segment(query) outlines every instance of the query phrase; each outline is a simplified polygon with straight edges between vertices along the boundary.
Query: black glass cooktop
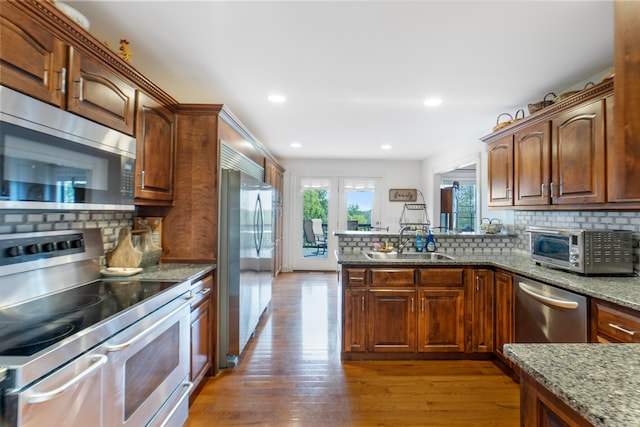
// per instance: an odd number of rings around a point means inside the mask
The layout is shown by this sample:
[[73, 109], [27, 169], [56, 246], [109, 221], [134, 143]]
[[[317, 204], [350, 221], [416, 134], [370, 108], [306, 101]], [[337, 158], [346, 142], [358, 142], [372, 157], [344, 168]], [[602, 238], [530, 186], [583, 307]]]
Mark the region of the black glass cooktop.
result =
[[151, 297], [160, 293], [176, 284], [176, 282], [142, 281], [97, 281], [9, 308], [0, 310], [0, 356], [30, 356], [86, 328], [98, 323]]

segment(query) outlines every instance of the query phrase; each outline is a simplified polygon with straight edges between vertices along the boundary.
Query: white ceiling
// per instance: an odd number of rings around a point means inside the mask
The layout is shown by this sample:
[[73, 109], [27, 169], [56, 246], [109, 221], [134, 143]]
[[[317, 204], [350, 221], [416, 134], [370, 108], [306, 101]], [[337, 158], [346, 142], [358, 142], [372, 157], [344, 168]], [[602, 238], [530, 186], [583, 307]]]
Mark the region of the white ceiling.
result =
[[[181, 103], [224, 103], [276, 157], [284, 158], [355, 159], [422, 159], [444, 150], [453, 150], [490, 133], [498, 115], [540, 100], [549, 90], [558, 93], [613, 66], [613, 1], [276, 1], [145, 1], [65, 0], [89, 18], [91, 32], [116, 50], [121, 37], [130, 41], [132, 65]], [[425, 98], [438, 95], [445, 101], [437, 108], [424, 106]], [[266, 98], [274, 92], [286, 96], [284, 104], [271, 104]], [[393, 146], [390, 150], [381, 150], [383, 143]], [[292, 141], [302, 144], [300, 148], [291, 148]]]

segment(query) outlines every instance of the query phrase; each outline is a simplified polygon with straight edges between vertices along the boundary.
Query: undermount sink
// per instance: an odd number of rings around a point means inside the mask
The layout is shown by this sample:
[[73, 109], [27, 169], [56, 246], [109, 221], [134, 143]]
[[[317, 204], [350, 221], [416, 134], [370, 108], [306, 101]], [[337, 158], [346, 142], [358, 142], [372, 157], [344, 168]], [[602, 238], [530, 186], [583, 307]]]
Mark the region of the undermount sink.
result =
[[370, 252], [364, 252], [364, 254], [367, 258], [377, 260], [387, 260], [404, 259], [427, 260], [452, 260], [456, 258], [442, 253], [434, 252], [408, 252], [404, 253], [390, 252], [376, 252], [372, 251]]

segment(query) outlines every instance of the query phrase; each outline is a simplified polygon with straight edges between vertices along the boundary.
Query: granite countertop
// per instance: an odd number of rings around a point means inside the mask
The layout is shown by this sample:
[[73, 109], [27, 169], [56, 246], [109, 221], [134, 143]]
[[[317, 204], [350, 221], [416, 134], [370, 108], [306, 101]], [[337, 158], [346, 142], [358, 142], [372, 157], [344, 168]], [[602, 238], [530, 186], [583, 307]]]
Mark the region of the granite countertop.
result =
[[632, 344], [507, 344], [504, 348], [507, 356], [542, 385], [585, 418], [596, 426], [640, 426], [640, 345]]
[[335, 253], [339, 264], [366, 266], [393, 265], [477, 265], [498, 267], [526, 277], [585, 295], [608, 301], [640, 311], [640, 277], [593, 276], [589, 277], [536, 265], [526, 254], [494, 254], [480, 255], [464, 253], [446, 252], [447, 255], [453, 256], [454, 260], [423, 260], [409, 259], [373, 260], [366, 257], [361, 253]]
[[143, 280], [159, 280], [182, 281], [195, 279], [197, 277], [207, 273], [216, 268], [216, 264], [198, 264], [176, 263], [167, 263], [145, 268], [142, 272], [129, 277], [132, 279]]

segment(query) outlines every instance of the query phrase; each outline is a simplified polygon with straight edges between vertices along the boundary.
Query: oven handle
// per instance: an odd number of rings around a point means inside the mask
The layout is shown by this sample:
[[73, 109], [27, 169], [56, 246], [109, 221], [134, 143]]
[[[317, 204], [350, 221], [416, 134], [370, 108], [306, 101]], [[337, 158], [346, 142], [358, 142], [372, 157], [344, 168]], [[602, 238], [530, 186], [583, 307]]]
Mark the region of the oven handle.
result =
[[179, 401], [175, 404], [171, 411], [167, 414], [163, 423], [159, 427], [165, 427], [174, 414], [178, 409], [186, 397], [187, 398], [190, 394], [190, 392], [193, 387], [193, 382], [187, 381], [181, 385], [187, 389], [184, 390], [184, 394], [180, 397]]
[[147, 328], [143, 331], [136, 335], [128, 341], [120, 344], [108, 345], [105, 346], [105, 350], [107, 353], [112, 352], [118, 352], [127, 349], [137, 341], [149, 333], [154, 330], [157, 325], [165, 321], [181, 310], [190, 303], [186, 301], [177, 308], [154, 323], [151, 327]]
[[521, 282], [519, 282], [520, 289], [533, 298], [545, 304], [561, 308], [570, 309], [577, 309], [579, 305], [578, 302], [565, 300], [554, 298], [549, 297], [541, 295], [535, 292], [534, 289]]
[[91, 357], [92, 363], [88, 368], [81, 373], [64, 384], [48, 392], [32, 393], [27, 394], [26, 399], [26, 403], [31, 404], [45, 402], [53, 399], [65, 392], [73, 386], [98, 369], [107, 362], [108, 358], [104, 355], [95, 355]]

